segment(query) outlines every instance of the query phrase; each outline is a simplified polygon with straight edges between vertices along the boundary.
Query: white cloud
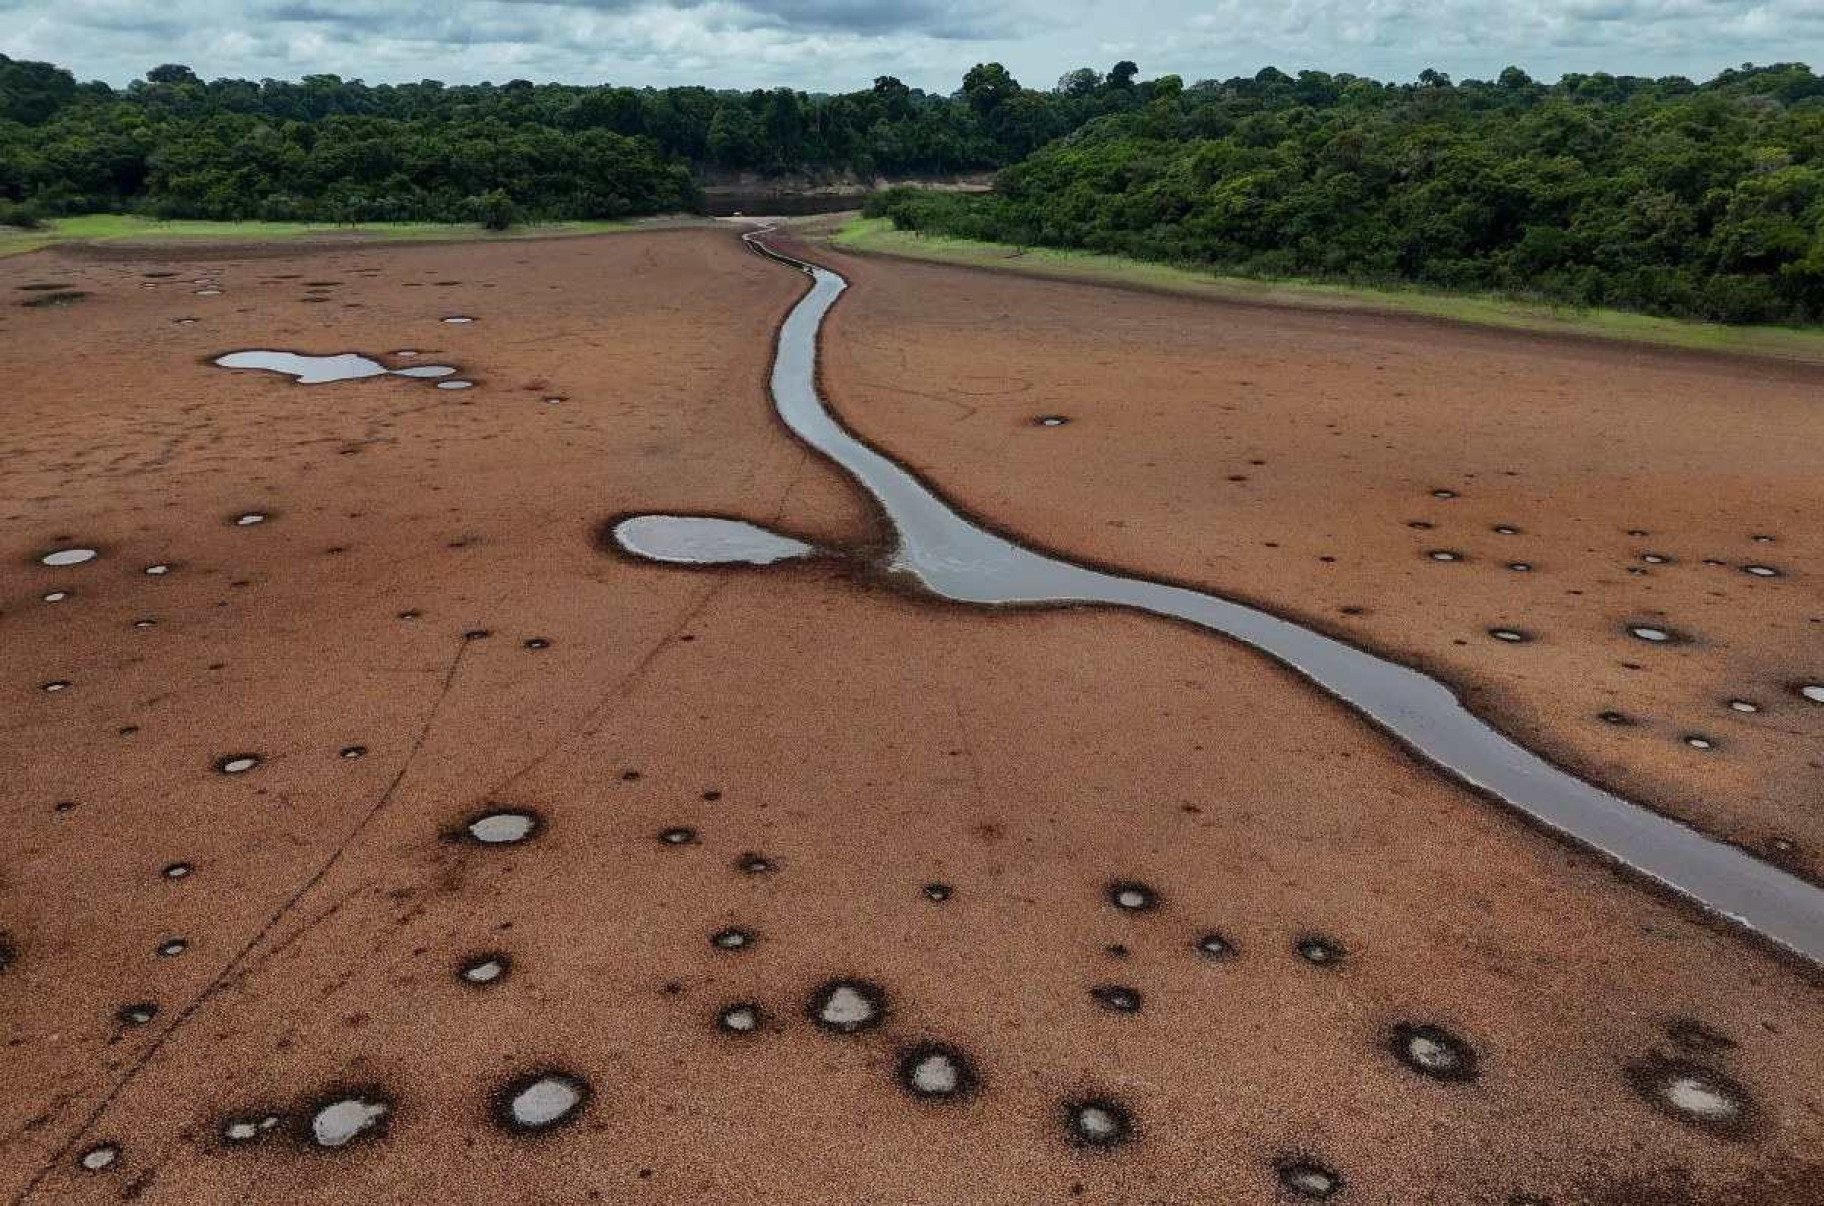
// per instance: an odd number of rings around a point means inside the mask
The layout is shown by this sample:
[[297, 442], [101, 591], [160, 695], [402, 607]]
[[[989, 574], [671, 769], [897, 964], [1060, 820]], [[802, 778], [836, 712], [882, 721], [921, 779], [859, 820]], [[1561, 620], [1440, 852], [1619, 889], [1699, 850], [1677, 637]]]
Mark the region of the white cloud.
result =
[[1810, 0], [1134, 0], [1119, 5], [1073, 0], [410, 0], [382, 4], [358, 0], [0, 0], [0, 52], [67, 65], [81, 76], [123, 83], [159, 62], [185, 61], [202, 75], [260, 77], [329, 72], [373, 82], [437, 78], [452, 82], [521, 77], [540, 80], [843, 90], [865, 87], [879, 73], [935, 90], [951, 91], [972, 63], [997, 58], [1029, 85], [1046, 86], [1071, 67], [1133, 57], [1146, 75], [1172, 71], [1191, 79], [1251, 74], [1267, 64], [1408, 79], [1428, 65], [1460, 77], [1490, 77], [1511, 62], [1547, 80], [1567, 71], [1706, 76], [1743, 61], [1824, 60], [1824, 4]]

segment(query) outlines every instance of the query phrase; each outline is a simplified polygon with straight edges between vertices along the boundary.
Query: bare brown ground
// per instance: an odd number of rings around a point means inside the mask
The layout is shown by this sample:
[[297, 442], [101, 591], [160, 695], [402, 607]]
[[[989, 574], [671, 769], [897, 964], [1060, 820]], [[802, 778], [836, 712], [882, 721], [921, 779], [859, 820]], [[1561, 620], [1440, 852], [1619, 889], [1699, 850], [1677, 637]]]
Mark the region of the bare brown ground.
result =
[[[1824, 709], [1796, 695], [1793, 683], [1824, 681], [1824, 531], [1817, 449], [1824, 446], [1824, 372], [1763, 362], [1477, 330], [1422, 320], [1232, 305], [902, 262], [827, 255], [860, 286], [831, 319], [825, 372], [844, 415], [884, 448], [900, 453], [963, 507], [1063, 554], [1241, 597], [1438, 674], [1504, 729], [1593, 779], [1816, 879], [1824, 872]], [[1629, 624], [1658, 625], [1690, 640], [1667, 648], [1629, 637]], [[1508, 645], [1489, 635], [1494, 628], [1522, 631], [1531, 641]], [[1063, 428], [1033, 426], [1046, 413], [1070, 418]], [[1750, 564], [1777, 569], [1777, 579], [1747, 574]]]
[[[1275, 1161], [1305, 1157], [1337, 1170], [1351, 1202], [1808, 1202], [1824, 1200], [1824, 1045], [1815, 980], [1525, 827], [1408, 759], [1356, 718], [1255, 656], [1182, 627], [1110, 612], [982, 613], [897, 595], [838, 565], [706, 574], [626, 563], [593, 547], [596, 521], [621, 510], [727, 511], [837, 544], [876, 539], [861, 499], [771, 420], [762, 388], [770, 332], [799, 283], [717, 233], [679, 232], [578, 241], [141, 261], [31, 256], [2, 263], [0, 689], [6, 693], [0, 921], [11, 955], [1, 976], [0, 1187], [11, 1197], [171, 1201], [1255, 1202], [1276, 1198]], [[947, 338], [984, 348], [984, 380], [1038, 367], [1017, 340], [990, 346], [965, 307], [977, 290], [1038, 288], [866, 268], [830, 332], [831, 384], [845, 410], [975, 506], [1056, 545], [1158, 531], [1156, 572], [1174, 572], [1211, 517], [1173, 499], [1175, 444], [1225, 446], [1219, 424], [1165, 443], [1097, 393], [985, 403], [936, 367], [930, 312], [896, 332], [875, 325], [894, 294], [934, 289]], [[413, 347], [483, 383], [459, 395], [398, 378], [309, 387], [205, 364], [239, 346], [379, 353]], [[1632, 1087], [1626, 1069], [1657, 1054], [1734, 1077], [1755, 1102], [1745, 1129], [1717, 1134], [1661, 1112]], [[585, 1078], [594, 1094], [575, 1125], [533, 1138], [496, 1126], [489, 1095], [517, 1074], [545, 1067]], [[915, 1102], [894, 1083], [895, 1051], [930, 1038], [967, 1050], [982, 1086], [965, 1102]], [[1425, 1080], [1387, 1053], [1388, 1028], [1405, 1021], [1448, 1026], [1481, 1055], [1475, 1084]], [[801, 1013], [813, 986], [838, 974], [872, 978], [890, 994], [888, 1023], [856, 1037], [820, 1032]], [[1205, 338], [1206, 308], [1159, 327], [1153, 300], [1099, 294], [1129, 376], [1155, 371], [1133, 350]], [[391, 1127], [331, 1153], [304, 1143], [312, 1103], [354, 1085], [392, 1101]], [[1089, 1152], [1065, 1141], [1060, 1103], [1094, 1093], [1125, 1103], [1138, 1129], [1128, 1146]], [[1724, 589], [1766, 623], [1802, 583], [1801, 534], [1785, 511], [1765, 517], [1791, 578]], [[526, 845], [483, 848], [444, 836], [490, 805], [536, 810], [543, 826]], [[1409, 506], [1477, 553], [1475, 463], [1452, 512], [1418, 494]], [[995, 463], [973, 466], [953, 395], [1006, 420]], [[1397, 560], [1350, 571], [1385, 593], [1443, 582]], [[91, 295], [67, 308], [13, 308], [22, 283], [66, 283]], [[246, 1148], [219, 1141], [226, 1118], [275, 1112], [285, 1124]], [[771, 1020], [744, 1039], [716, 1032], [718, 1009], [755, 1000]], [[1159, 909], [1123, 915], [1104, 895], [1123, 876], [1155, 887]], [[52, 571], [33, 558], [66, 538], [104, 550], [90, 566]], [[513, 966], [493, 988], [460, 983], [464, 959], [498, 950]], [[1203, 545], [1228, 576], [1272, 565], [1239, 542]], [[1088, 992], [1109, 983], [1144, 993], [1138, 1015], [1110, 1014]], [[1020, 419], [1043, 408], [1079, 418], [1030, 447]], [[1292, 953], [1313, 932], [1349, 952], [1327, 968]], [[866, 363], [906, 350], [893, 401]], [[1290, 486], [1277, 540], [1311, 542]], [[108, 1141], [122, 1154], [105, 1172], [82, 1172], [77, 1155]], [[244, 776], [217, 774], [214, 759], [246, 750], [265, 759]], [[1218, 963], [1192, 950], [1213, 929], [1241, 952]], [[1048, 456], [1085, 441], [1081, 483]], [[758, 935], [739, 953], [710, 944], [729, 925]], [[158, 1004], [149, 1026], [114, 1020], [127, 1002]], [[1778, 485], [1789, 447], [1769, 440], [1768, 498]], [[1036, 342], [1042, 325], [1007, 308], [1013, 334]], [[777, 863], [766, 876], [735, 869], [748, 850]], [[697, 840], [674, 848], [655, 835], [683, 824]], [[1407, 331], [1409, 356], [1442, 337]], [[1353, 518], [1372, 490], [1336, 500]]]

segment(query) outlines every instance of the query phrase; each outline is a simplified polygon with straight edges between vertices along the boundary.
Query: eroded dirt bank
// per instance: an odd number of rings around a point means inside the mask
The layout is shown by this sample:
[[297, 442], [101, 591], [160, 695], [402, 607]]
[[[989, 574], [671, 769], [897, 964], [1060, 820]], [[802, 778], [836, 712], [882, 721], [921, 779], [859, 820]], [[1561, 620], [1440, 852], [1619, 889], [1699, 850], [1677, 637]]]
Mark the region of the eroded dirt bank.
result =
[[[877, 538], [860, 497], [773, 421], [762, 390], [771, 329], [800, 282], [719, 233], [679, 232], [549, 244], [356, 250], [193, 263], [29, 258], [0, 265], [0, 284], [62, 283], [91, 294], [67, 307], [9, 308], [0, 322], [0, 376], [7, 380], [0, 681], [7, 698], [5, 818], [15, 843], [0, 878], [7, 1075], [0, 1093], [0, 1186], [87, 1199], [377, 1201], [436, 1195], [508, 1201], [1271, 1201], [1326, 1170], [1354, 1202], [1804, 1201], [1824, 1193], [1816, 981], [1529, 830], [1401, 755], [1354, 717], [1255, 656], [1177, 625], [1094, 611], [996, 615], [905, 598], [837, 564], [705, 573], [632, 564], [595, 547], [596, 522], [621, 511], [729, 512], [832, 543]], [[855, 375], [858, 357], [906, 347], [894, 384], [979, 407], [955, 381], [927, 390], [918, 333], [859, 330], [892, 282], [860, 271], [827, 339], [832, 396], [922, 466], [966, 443], [887, 395]], [[381, 354], [410, 349], [479, 383], [465, 392], [395, 377], [312, 387], [207, 366], [210, 355], [244, 346]], [[589, 1099], [548, 1134], [500, 1126], [499, 1092], [540, 1072], [575, 1077]], [[881, 1024], [839, 1035], [805, 1016], [818, 985], [845, 976], [885, 991]], [[979, 1082], [960, 1099], [916, 1099], [895, 1076], [903, 1052], [947, 1043]], [[958, 498], [1017, 525], [1038, 488], [1010, 422], [991, 499], [933, 472]], [[1474, 1051], [1474, 1080], [1421, 1075], [1389, 1049], [1405, 1024], [1440, 1028]], [[340, 1096], [386, 1105], [386, 1124], [321, 1151], [314, 1108]], [[1066, 1105], [1094, 1100], [1128, 1112], [1131, 1140], [1104, 1148], [1071, 1143]], [[536, 817], [529, 841], [489, 845], [464, 835], [481, 814]], [[1038, 532], [1057, 545], [1088, 530], [1063, 494]], [[1739, 1112], [1706, 1124], [1667, 1105], [1662, 1089], [1687, 1105], [1734, 1093]], [[96, 561], [55, 570], [35, 556], [72, 545], [99, 549]], [[1124, 911], [1109, 888], [1139, 883], [1157, 907]], [[718, 1029], [719, 1014], [757, 1004], [754, 1033]], [[1091, 421], [1034, 433], [1078, 438]]]
[[[975, 513], [1060, 553], [1240, 596], [1440, 674], [1505, 729], [1581, 772], [1815, 879], [1823, 868], [1824, 710], [1792, 689], [1824, 675], [1824, 595], [1818, 587], [1820, 489], [1814, 452], [1824, 437], [1824, 373], [1782, 365], [1487, 332], [1416, 320], [1230, 305], [817, 251], [858, 284], [832, 318], [825, 352], [828, 387], [846, 418]], [[1630, 628], [1660, 630], [1671, 640], [1642, 640]]]

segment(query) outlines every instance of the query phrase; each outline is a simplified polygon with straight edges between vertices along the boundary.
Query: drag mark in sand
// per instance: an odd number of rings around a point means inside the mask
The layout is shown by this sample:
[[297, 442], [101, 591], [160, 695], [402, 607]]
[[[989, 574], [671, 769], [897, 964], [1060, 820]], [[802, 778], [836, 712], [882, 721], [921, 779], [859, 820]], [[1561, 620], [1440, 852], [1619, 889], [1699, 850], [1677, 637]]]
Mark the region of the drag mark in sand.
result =
[[[1097, 605], [1129, 609], [1187, 622], [1239, 641], [1279, 662], [1366, 717], [1439, 768], [1530, 818], [1814, 963], [1824, 963], [1824, 890], [1670, 818], [1589, 784], [1530, 751], [1470, 712], [1449, 688], [1428, 676], [1273, 615], [1203, 591], [1098, 570], [1040, 553], [994, 533], [961, 515], [913, 473], [854, 436], [829, 410], [817, 389], [818, 337], [825, 317], [848, 285], [841, 275], [773, 250], [762, 242], [763, 229], [743, 237], [756, 252], [808, 275], [813, 283], [779, 327], [770, 385], [777, 413], [794, 434], [843, 468], [881, 507], [895, 538], [884, 569], [952, 602], [994, 606]], [[613, 533], [625, 552], [658, 560], [723, 564], [712, 536], [730, 521], [706, 517], [658, 516], [621, 520]], [[1678, 633], [1635, 624], [1627, 630], [1642, 641], [1677, 643]]]

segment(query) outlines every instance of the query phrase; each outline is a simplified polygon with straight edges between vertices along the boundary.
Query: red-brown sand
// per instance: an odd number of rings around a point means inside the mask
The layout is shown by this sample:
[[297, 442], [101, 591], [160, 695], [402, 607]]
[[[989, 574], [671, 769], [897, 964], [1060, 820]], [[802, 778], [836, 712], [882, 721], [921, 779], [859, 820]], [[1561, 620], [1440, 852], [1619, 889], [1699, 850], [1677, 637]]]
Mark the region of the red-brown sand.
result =
[[[1823, 1201], [1820, 988], [1805, 971], [1530, 829], [1397, 750], [1360, 719], [1253, 654], [1177, 625], [1095, 610], [997, 614], [909, 597], [838, 561], [743, 571], [663, 569], [603, 553], [597, 524], [629, 510], [733, 514], [839, 547], [879, 541], [863, 497], [771, 417], [764, 386], [772, 329], [802, 284], [718, 231], [683, 231], [558, 242], [0, 261], [3, 762], [9, 854], [0, 868], [1, 1189], [10, 1197], [167, 1201], [1275, 1202], [1298, 1164], [1331, 1170], [1344, 1203]], [[1519, 731], [1677, 809], [1710, 784], [1753, 784], [1698, 819], [1805, 835], [1805, 715], [1767, 685], [1799, 664], [1809, 557], [1799, 512], [1806, 387], [1761, 366], [1677, 362], [1363, 319], [1268, 314], [896, 265], [844, 263], [856, 284], [827, 331], [828, 389], [845, 415], [974, 509], [1048, 546], [1235, 591], [1438, 666]], [[308, 387], [207, 362], [237, 347], [420, 354], [480, 383], [459, 393], [396, 377]], [[1628, 373], [1649, 371], [1670, 430], [1697, 423], [1743, 457], [1735, 496], [1687, 459], [1682, 493], [1643, 450], [1671, 437], [1597, 421]], [[566, 1125], [529, 1135], [499, 1125], [497, 1093], [543, 1070], [576, 1077], [590, 1097]], [[817, 985], [848, 976], [885, 989], [885, 1023], [853, 1036], [825, 1032], [804, 1015]], [[963, 1100], [915, 1100], [895, 1078], [902, 1050], [951, 1043], [980, 1079]], [[1475, 1051], [1474, 1081], [1422, 1077], [1388, 1049], [1402, 1024], [1441, 1026]], [[350, 1092], [387, 1104], [386, 1123], [331, 1151], [310, 1143], [313, 1108]], [[1705, 1126], [1655, 1100], [1652, 1085], [1682, 1075], [1741, 1096], [1729, 1123]], [[1130, 1141], [1102, 1149], [1071, 1143], [1065, 1105], [1093, 1097], [1129, 1111]], [[1638, 653], [1612, 630], [1632, 607], [1660, 608], [1704, 642]], [[1771, 708], [1753, 729], [1689, 695], [1725, 670]], [[529, 842], [487, 847], [459, 839], [475, 815], [515, 808], [541, 820]], [[1680, 563], [1634, 579], [1615, 523], [1649, 528]], [[1666, 738], [1690, 714], [1729, 740], [1694, 769]], [[1540, 563], [1523, 588], [1488, 568], [1507, 540]], [[1752, 584], [1699, 561], [1775, 560], [1789, 576]], [[1621, 735], [1586, 723], [1604, 700], [1653, 722]], [[12, 305], [35, 282], [87, 292], [65, 308]], [[1107, 899], [1115, 880], [1146, 883], [1158, 907], [1125, 913]], [[752, 1035], [718, 1031], [717, 1013], [748, 1001], [767, 1019]], [[1527, 372], [1573, 395], [1527, 420]], [[92, 564], [52, 570], [35, 557], [69, 543], [101, 550]], [[1540, 631], [1517, 650], [1474, 639], [1502, 619]], [[511, 965], [490, 987], [463, 983], [460, 967], [494, 953]], [[1112, 1012], [1091, 991], [1136, 989], [1138, 1013]], [[273, 1116], [281, 1122], [236, 1146], [223, 1126]], [[1315, 935], [1343, 952], [1323, 966], [1295, 952]], [[1677, 376], [1714, 382], [1715, 402], [1672, 392]], [[1471, 553], [1468, 565], [1424, 562], [1431, 541]], [[1724, 541], [1740, 525], [1778, 536], [1771, 548]], [[1730, 410], [1764, 425], [1753, 442], [1721, 422]], [[1195, 944], [1214, 932], [1237, 953], [1211, 960]], [[1258, 414], [1218, 383], [1246, 375]], [[215, 760], [244, 752], [263, 761], [231, 776]], [[144, 1026], [115, 1019], [132, 1003], [157, 1005]]]

